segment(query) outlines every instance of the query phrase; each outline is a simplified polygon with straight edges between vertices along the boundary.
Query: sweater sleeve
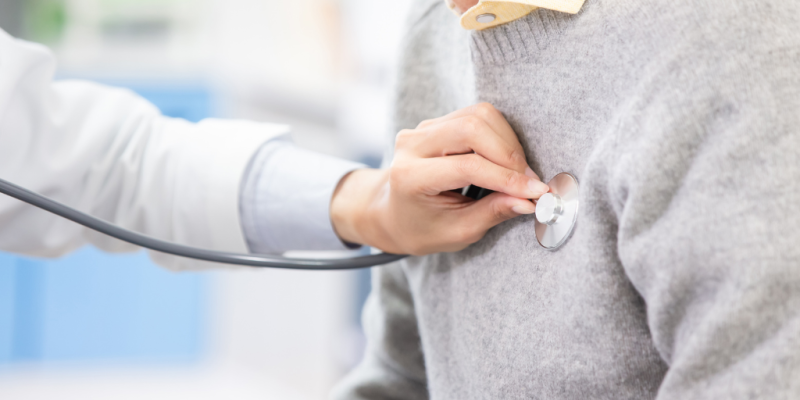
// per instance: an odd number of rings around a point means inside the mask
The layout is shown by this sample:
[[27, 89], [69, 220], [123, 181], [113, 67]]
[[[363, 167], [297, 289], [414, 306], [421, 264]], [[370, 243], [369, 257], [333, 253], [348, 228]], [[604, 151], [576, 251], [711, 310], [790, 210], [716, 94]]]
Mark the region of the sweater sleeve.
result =
[[382, 399], [405, 400], [428, 400], [427, 382], [420, 337], [410, 288], [401, 264], [392, 264], [373, 270], [373, 289], [365, 306], [363, 320], [367, 341], [366, 352], [360, 364], [335, 388], [331, 397], [334, 400], [375, 400]]
[[619, 218], [618, 252], [629, 277], [647, 304], [648, 322], [656, 348], [670, 367], [657, 396], [661, 400], [709, 399], [798, 398], [800, 390], [800, 252], [800, 46], [748, 46], [725, 55], [725, 51], [681, 55], [679, 60], [652, 74], [621, 125], [609, 181], [609, 193]]

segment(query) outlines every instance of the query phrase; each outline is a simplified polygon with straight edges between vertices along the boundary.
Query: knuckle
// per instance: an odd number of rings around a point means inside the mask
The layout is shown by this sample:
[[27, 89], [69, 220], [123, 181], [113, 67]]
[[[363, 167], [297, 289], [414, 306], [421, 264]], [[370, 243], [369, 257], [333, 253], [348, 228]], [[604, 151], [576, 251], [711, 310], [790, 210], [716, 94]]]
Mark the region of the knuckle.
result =
[[424, 120], [418, 124], [417, 129], [421, 129], [429, 126], [433, 124], [434, 122], [433, 120], [429, 119], [428, 120]]
[[456, 164], [457, 171], [463, 175], [473, 175], [480, 170], [481, 164], [480, 156], [474, 155], [467, 155], [460, 158]]
[[400, 148], [407, 146], [411, 141], [414, 135], [414, 130], [404, 129], [399, 132], [396, 136], [395, 141], [395, 147]]
[[510, 165], [518, 166], [522, 166], [524, 163], [526, 167], [527, 164], [522, 152], [516, 149], [512, 149], [507, 152], [507, 160]]
[[463, 118], [462, 121], [462, 128], [460, 134], [468, 136], [474, 136], [478, 134], [482, 127], [484, 123], [481, 119], [475, 116], [470, 115]]
[[[506, 188], [513, 188], [517, 187], [521, 185], [526, 182], [523, 182], [522, 175], [514, 171], [505, 171], [505, 180]], [[527, 181], [527, 176], [526, 179]]]
[[483, 119], [488, 120], [496, 117], [499, 112], [496, 109], [496, 108], [489, 103], [484, 102], [476, 105], [474, 110], [474, 114]]

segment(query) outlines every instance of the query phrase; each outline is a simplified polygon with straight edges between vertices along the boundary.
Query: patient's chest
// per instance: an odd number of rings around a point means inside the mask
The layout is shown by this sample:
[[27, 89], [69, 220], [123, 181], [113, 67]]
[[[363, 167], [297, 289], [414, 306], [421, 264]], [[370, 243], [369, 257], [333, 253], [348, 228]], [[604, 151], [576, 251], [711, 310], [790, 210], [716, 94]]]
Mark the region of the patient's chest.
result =
[[583, 182], [582, 205], [576, 230], [567, 244], [557, 251], [549, 251], [540, 247], [535, 237], [533, 217], [521, 217], [493, 228], [483, 240], [459, 253], [437, 255], [409, 261], [406, 267], [419, 325], [430, 389], [435, 398], [466, 399], [473, 393], [491, 393], [491, 398], [600, 398], [599, 393], [616, 393], [621, 398], [633, 393], [630, 398], [653, 398], [666, 368], [652, 345], [643, 301], [628, 280], [617, 258], [615, 242], [616, 225], [589, 178]]
[[469, 393], [492, 393], [492, 398], [596, 398], [596, 393], [636, 393], [635, 398], [649, 398], [655, 391], [665, 368], [651, 343], [643, 301], [629, 282], [616, 256], [614, 220], [593, 193], [590, 182], [584, 182], [578, 226], [567, 244], [556, 252], [541, 249], [535, 237], [533, 217], [521, 217], [496, 227], [480, 242], [459, 253], [438, 255], [410, 261], [406, 268], [414, 300], [432, 393], [445, 393], [452, 399], [470, 398]]
[[[533, 216], [522, 216], [492, 229], [483, 240], [461, 252], [414, 259], [407, 263], [406, 270], [414, 299], [432, 398], [466, 399], [473, 393], [491, 393], [491, 398], [598, 398], [613, 392], [620, 398], [653, 398], [666, 368], [651, 343], [643, 301], [629, 282], [616, 254], [617, 219], [608, 192], [604, 158], [612, 156], [614, 122], [623, 106], [626, 79], [606, 79], [600, 69], [565, 77], [562, 71], [570, 69], [570, 54], [543, 50], [539, 57], [501, 61], [498, 54], [492, 61], [476, 60], [475, 82], [478, 100], [490, 102], [503, 112], [519, 136], [532, 167], [545, 182], [560, 172], [569, 172], [578, 177], [581, 186], [579, 219], [572, 237], [559, 251], [541, 249], [535, 237]], [[491, 34], [498, 43], [503, 30]]]

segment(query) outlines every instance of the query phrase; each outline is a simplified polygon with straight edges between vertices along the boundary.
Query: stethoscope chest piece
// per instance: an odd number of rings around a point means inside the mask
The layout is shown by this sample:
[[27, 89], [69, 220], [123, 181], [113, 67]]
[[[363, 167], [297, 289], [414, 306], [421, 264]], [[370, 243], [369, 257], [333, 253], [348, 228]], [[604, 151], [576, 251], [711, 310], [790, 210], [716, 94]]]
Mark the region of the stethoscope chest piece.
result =
[[564, 172], [555, 176], [547, 185], [552, 189], [549, 193], [543, 195], [537, 202], [535, 216], [535, 231], [537, 240], [542, 247], [549, 250], [555, 250], [565, 244], [572, 234], [577, 220], [579, 201], [579, 185], [577, 179], [571, 174]]

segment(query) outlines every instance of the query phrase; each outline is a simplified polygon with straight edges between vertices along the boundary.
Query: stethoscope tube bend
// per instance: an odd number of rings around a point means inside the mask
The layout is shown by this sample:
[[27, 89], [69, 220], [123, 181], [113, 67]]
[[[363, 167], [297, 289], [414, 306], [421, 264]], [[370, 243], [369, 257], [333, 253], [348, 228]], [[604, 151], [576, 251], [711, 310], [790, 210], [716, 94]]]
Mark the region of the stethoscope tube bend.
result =
[[340, 270], [365, 268], [390, 263], [408, 256], [383, 253], [374, 255], [337, 259], [304, 259], [262, 255], [243, 254], [215, 251], [197, 248], [165, 241], [125, 229], [75, 209], [0, 178], [0, 192], [14, 198], [94, 230], [115, 238], [150, 250], [182, 257], [218, 263], [256, 267], [305, 270]]

